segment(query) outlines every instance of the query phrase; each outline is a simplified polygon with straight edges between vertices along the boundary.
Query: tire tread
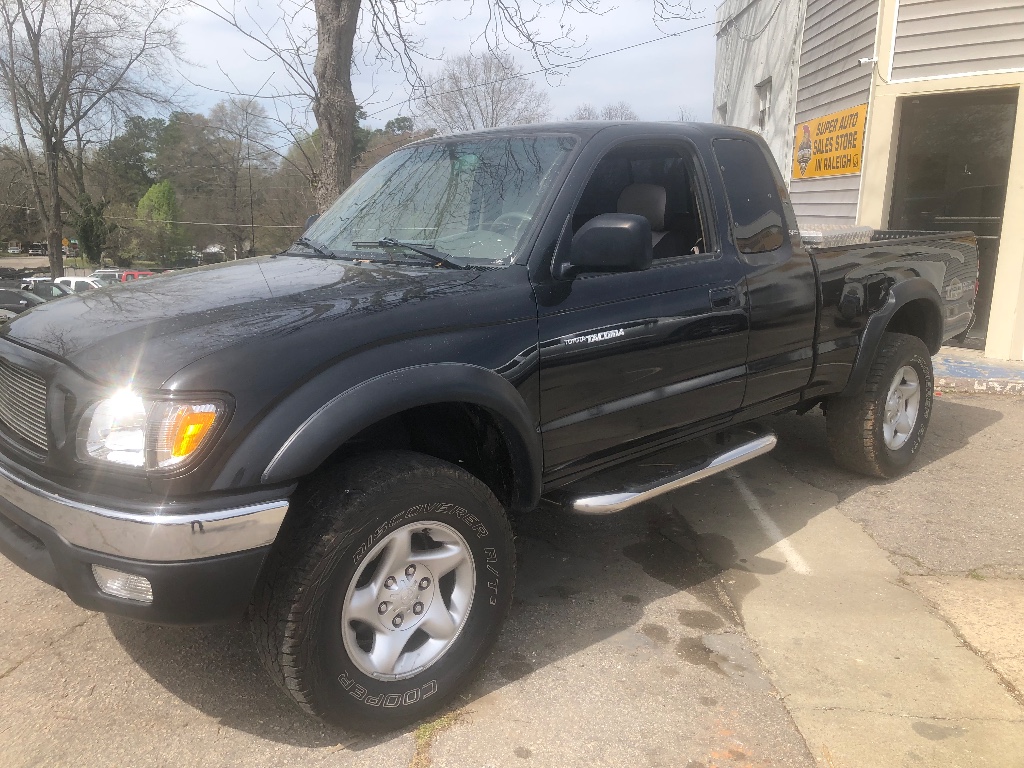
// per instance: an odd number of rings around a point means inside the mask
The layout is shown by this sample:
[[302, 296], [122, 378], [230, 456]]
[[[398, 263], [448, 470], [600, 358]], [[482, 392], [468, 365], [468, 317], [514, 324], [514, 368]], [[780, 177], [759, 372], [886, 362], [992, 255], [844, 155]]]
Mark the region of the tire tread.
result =
[[[896, 474], [881, 455], [885, 445], [877, 438], [876, 427], [879, 414], [880, 395], [889, 387], [888, 373], [892, 360], [902, 355], [910, 357], [922, 353], [927, 360], [931, 357], [923, 341], [916, 336], [887, 332], [883, 336], [861, 393], [850, 397], [835, 397], [829, 400], [827, 407], [827, 438], [829, 449], [836, 463], [849, 470], [873, 477], [888, 478]], [[932, 385], [930, 373], [921, 383], [922, 387]], [[922, 397], [930, 397], [930, 393], [922, 393]]]
[[[317, 596], [324, 592], [319, 588], [329, 576], [335, 562], [329, 555], [348, 546], [357, 526], [343, 524], [359, 514], [361, 500], [382, 493], [395, 484], [431, 480], [444, 480], [474, 485], [476, 493], [487, 495], [500, 507], [488, 488], [477, 478], [456, 466], [429, 456], [407, 451], [382, 451], [354, 459], [339, 466], [329, 474], [313, 478], [296, 492], [295, 504], [301, 514], [287, 520], [266, 562], [249, 610], [249, 625], [259, 659], [271, 678], [304, 710], [312, 716], [330, 720], [330, 714], [319, 707], [310, 683], [316, 678], [315, 621]], [[500, 518], [504, 525], [501, 535], [512, 541], [511, 526], [503, 513]]]

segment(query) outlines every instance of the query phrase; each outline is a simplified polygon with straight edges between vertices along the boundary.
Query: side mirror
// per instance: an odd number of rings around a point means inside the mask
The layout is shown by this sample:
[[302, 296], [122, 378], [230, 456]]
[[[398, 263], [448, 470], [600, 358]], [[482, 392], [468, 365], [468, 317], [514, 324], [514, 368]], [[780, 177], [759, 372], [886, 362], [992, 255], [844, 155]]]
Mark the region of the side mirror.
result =
[[307, 218], [304, 231], [309, 229], [320, 217], [319, 213], [311, 215]]
[[650, 224], [646, 217], [630, 214], [609, 213], [597, 216], [584, 224], [573, 237], [569, 251], [568, 260], [556, 265], [555, 278], [568, 279], [581, 272], [625, 272], [645, 270], [651, 266], [653, 255], [652, 237]]

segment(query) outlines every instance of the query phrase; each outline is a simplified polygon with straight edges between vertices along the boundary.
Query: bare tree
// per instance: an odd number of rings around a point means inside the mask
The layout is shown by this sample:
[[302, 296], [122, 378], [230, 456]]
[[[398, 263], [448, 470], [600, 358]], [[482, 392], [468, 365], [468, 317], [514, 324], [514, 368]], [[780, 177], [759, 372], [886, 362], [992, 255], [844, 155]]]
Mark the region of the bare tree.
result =
[[[258, 48], [254, 58], [277, 61], [288, 80], [287, 87], [270, 87], [266, 95], [275, 101], [283, 129], [300, 142], [303, 110], [311, 110], [317, 122], [319, 151], [310, 179], [319, 209], [325, 209], [349, 183], [353, 165], [353, 135], [358, 107], [352, 88], [352, 69], [359, 61], [371, 67], [382, 64], [401, 67], [413, 88], [425, 86], [420, 70], [423, 39], [413, 34], [426, 7], [452, 4], [452, 0], [277, 0], [275, 18], [265, 4], [256, 15], [247, 11], [244, 0], [190, 0], [240, 31]], [[493, 0], [480, 4], [482, 27], [476, 42], [487, 51], [497, 51], [512, 46], [525, 52], [547, 72], [557, 72], [572, 64], [571, 54], [580, 46], [570, 21], [573, 15], [603, 14], [606, 0]], [[690, 0], [651, 0], [655, 25], [696, 16]], [[314, 13], [309, 19], [310, 4]]]
[[591, 103], [585, 103], [578, 106], [570, 115], [568, 119], [574, 121], [591, 121], [600, 119], [600, 113]]
[[677, 122], [696, 122], [696, 117], [692, 110], [683, 106], [678, 106], [678, 113]]
[[605, 105], [600, 111], [590, 103], [581, 104], [571, 113], [568, 119], [574, 121], [610, 120], [617, 121], [638, 121], [639, 117], [628, 103], [620, 100], [618, 103]]
[[[119, 109], [164, 99], [168, 60], [177, 56], [176, 0], [134, 0], [128, 3], [111, 0], [5, 0], [0, 3], [0, 99], [6, 103], [34, 201], [47, 236], [51, 274], [63, 275], [63, 217], [66, 199], [75, 200], [74, 192], [62, 188], [62, 169], [80, 167], [87, 133]], [[79, 163], [67, 163], [77, 150]]]
[[609, 104], [602, 108], [600, 115], [602, 120], [631, 121], [636, 121], [640, 119], [631, 106], [626, 101], [620, 101], [614, 104]]
[[230, 239], [234, 254], [255, 255], [255, 243], [254, 210], [261, 195], [260, 180], [274, 170], [273, 156], [264, 148], [268, 142], [267, 116], [265, 108], [254, 99], [230, 98], [215, 105], [210, 112], [209, 121], [216, 133], [216, 153], [218, 172], [219, 204], [214, 206], [222, 220], [234, 223], [222, 228]]
[[428, 78], [430, 84], [424, 88], [416, 101], [423, 121], [435, 127], [442, 133], [451, 133], [503, 126], [539, 122], [545, 119], [550, 112], [548, 97], [534, 82], [523, 76], [523, 69], [508, 52], [494, 52], [479, 56], [469, 53], [446, 58], [439, 72]]

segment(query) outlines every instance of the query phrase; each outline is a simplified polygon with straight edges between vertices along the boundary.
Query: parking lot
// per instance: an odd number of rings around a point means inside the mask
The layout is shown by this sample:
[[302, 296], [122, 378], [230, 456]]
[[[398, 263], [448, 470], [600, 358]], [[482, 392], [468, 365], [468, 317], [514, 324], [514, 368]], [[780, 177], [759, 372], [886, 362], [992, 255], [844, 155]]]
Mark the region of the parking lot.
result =
[[0, 762], [4, 765], [345, 766], [776, 766], [1024, 766], [1024, 514], [1019, 496], [1024, 485], [1024, 398], [945, 395], [937, 399], [929, 435], [914, 473], [890, 483], [869, 480], [835, 469], [827, 456], [821, 414], [772, 420], [781, 442], [771, 455], [613, 518], [585, 519], [548, 505], [519, 520], [520, 573], [512, 614], [496, 650], [468, 694], [438, 721], [373, 738], [331, 730], [307, 718], [270, 684], [255, 661], [244, 626], [190, 629], [149, 626], [87, 612], [0, 558], [0, 701]]

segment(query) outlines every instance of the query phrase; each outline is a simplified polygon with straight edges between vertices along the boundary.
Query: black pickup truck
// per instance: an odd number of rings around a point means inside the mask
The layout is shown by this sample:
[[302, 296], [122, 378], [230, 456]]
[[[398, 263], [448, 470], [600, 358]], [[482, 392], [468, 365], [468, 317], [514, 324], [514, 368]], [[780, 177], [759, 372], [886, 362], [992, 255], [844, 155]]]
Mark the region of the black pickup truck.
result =
[[[29, 311], [0, 328], [0, 548], [11, 560], [88, 608], [155, 622], [197, 624], [247, 618], [267, 671], [306, 712], [353, 728], [389, 728], [421, 718], [452, 698], [495, 642], [512, 598], [516, 561], [510, 518], [552, 496], [584, 515], [613, 513], [771, 450], [776, 438], [749, 425], [770, 414], [823, 407], [831, 449], [840, 465], [885, 478], [905, 470], [921, 447], [932, 405], [931, 354], [971, 322], [979, 262], [972, 234], [872, 232], [860, 245], [824, 248], [803, 244], [783, 180], [760, 137], [728, 127], [682, 124], [564, 123], [437, 138], [402, 148], [368, 171], [283, 254], [207, 267], [67, 298]], [[655, 478], [632, 472], [630, 463], [673, 445], [694, 457]]]

